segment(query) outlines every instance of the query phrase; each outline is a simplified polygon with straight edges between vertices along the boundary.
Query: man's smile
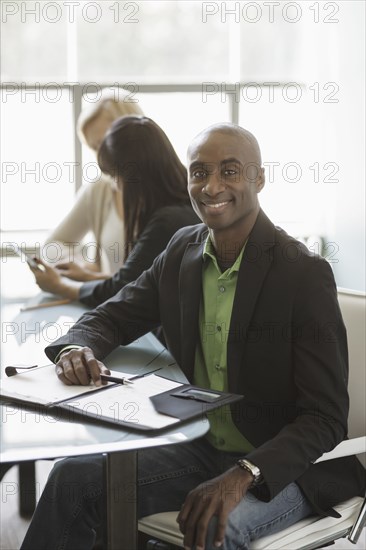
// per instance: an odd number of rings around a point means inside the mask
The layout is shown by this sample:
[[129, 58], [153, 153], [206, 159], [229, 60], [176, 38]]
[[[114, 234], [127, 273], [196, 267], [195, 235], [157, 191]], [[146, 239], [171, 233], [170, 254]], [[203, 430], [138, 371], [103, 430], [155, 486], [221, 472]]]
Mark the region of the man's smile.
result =
[[216, 210], [222, 209], [228, 205], [231, 201], [232, 200], [227, 200], [225, 201], [217, 202], [201, 201], [201, 205], [202, 203], [206, 208]]

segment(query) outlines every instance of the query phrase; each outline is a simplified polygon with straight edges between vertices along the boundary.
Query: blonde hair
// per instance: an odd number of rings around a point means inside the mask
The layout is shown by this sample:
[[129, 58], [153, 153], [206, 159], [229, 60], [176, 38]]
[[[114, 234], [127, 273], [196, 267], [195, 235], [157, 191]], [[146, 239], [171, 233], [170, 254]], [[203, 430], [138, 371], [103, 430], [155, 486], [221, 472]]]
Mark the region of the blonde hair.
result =
[[77, 122], [77, 133], [79, 138], [82, 143], [87, 144], [85, 133], [84, 134], [86, 126], [92, 121], [97, 118], [102, 111], [106, 111], [111, 116], [112, 122], [121, 116], [132, 115], [144, 115], [143, 110], [139, 107], [138, 102], [134, 102], [128, 99], [131, 94], [121, 88], [105, 88], [101, 90], [101, 97], [96, 101], [82, 111]]

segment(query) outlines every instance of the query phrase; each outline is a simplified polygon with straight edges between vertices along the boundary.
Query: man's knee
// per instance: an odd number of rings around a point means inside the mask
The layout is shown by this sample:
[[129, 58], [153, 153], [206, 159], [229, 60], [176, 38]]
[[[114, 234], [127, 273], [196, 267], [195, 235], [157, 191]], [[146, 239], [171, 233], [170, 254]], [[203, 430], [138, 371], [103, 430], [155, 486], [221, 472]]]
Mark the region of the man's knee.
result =
[[44, 491], [43, 498], [51, 502], [57, 499], [67, 500], [71, 503], [78, 501], [82, 498], [98, 498], [102, 492], [103, 479], [102, 475], [103, 469], [101, 457], [96, 456], [90, 457], [80, 457], [64, 459], [56, 463], [51, 472]]
[[[241, 527], [240, 529], [235, 518], [235, 514], [230, 514], [227, 520], [223, 545], [221, 546], [221, 550], [225, 550], [229, 548], [239, 548], [243, 550], [248, 547], [249, 541], [249, 536], [247, 531]], [[217, 537], [216, 537], [218, 525], [218, 516], [213, 516], [210, 521], [207, 532], [205, 549], [209, 550], [213, 550], [218, 547], [214, 545], [217, 541]]]

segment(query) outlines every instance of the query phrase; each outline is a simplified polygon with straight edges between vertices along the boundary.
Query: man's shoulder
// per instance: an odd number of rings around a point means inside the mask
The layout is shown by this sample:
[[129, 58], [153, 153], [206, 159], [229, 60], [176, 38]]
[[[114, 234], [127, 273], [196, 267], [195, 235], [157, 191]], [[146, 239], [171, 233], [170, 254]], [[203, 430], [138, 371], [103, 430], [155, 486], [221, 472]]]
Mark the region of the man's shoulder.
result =
[[180, 244], [186, 245], [191, 243], [194, 244], [199, 244], [206, 240], [208, 233], [208, 229], [206, 225], [202, 223], [191, 225], [183, 227], [176, 232], [172, 238], [171, 243], [175, 245]]
[[162, 254], [155, 260], [154, 265], [165, 265], [166, 269], [169, 266], [168, 272], [171, 268], [176, 269], [180, 265], [187, 250], [191, 247], [196, 247], [199, 255], [199, 248], [203, 249], [203, 244], [207, 238], [208, 232], [207, 226], [201, 223], [200, 224], [190, 225], [178, 229], [171, 238], [165, 249], [163, 254]]
[[293, 256], [299, 258], [303, 258], [305, 262], [313, 262], [314, 260], [322, 262], [328, 264], [324, 257], [323, 257], [314, 251], [308, 248], [302, 241], [295, 237], [290, 235], [284, 230], [280, 227], [276, 226], [275, 225], [276, 241], [280, 246], [281, 251], [282, 255], [286, 255]]
[[171, 257], [178, 256], [183, 256], [186, 249], [190, 246], [197, 246], [201, 245], [206, 240], [208, 233], [208, 229], [204, 224], [200, 223], [201, 224], [189, 225], [181, 228], [176, 231], [168, 244], [166, 251], [167, 256]]
[[326, 259], [308, 248], [305, 244], [293, 236], [289, 235], [284, 229], [276, 225], [261, 211], [258, 217], [250, 242], [251, 246], [259, 248], [255, 252], [259, 255], [264, 252], [268, 252], [274, 261], [274, 265], [286, 267], [293, 274], [297, 271], [306, 276], [307, 270], [312, 268], [319, 269], [326, 272], [331, 272], [331, 269]]
[[189, 225], [178, 230], [174, 236], [176, 238], [180, 240], [184, 240], [188, 242], [196, 243], [200, 243], [206, 239], [208, 234], [208, 230], [207, 226], [203, 223], [197, 223], [195, 224]]
[[273, 265], [280, 269], [283, 276], [287, 281], [292, 280], [293, 283], [305, 284], [307, 286], [311, 285], [315, 282], [320, 285], [322, 281], [330, 285], [335, 286], [334, 274], [331, 266], [327, 260], [322, 256], [309, 249], [303, 242], [288, 234], [281, 228], [275, 226], [276, 243], [273, 254]]

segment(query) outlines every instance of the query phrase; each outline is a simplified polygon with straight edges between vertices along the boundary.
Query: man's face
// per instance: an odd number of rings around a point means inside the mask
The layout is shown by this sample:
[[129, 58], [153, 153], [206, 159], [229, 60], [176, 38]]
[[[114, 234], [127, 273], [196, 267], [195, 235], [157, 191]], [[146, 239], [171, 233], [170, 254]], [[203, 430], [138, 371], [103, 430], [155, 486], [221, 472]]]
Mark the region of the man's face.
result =
[[190, 146], [188, 160], [188, 190], [194, 210], [205, 224], [216, 233], [224, 233], [228, 238], [239, 237], [246, 231], [251, 219], [255, 220], [259, 207], [257, 195], [262, 188], [264, 183], [263, 171], [260, 167], [249, 143], [236, 134], [224, 133], [216, 131], [204, 135]]

